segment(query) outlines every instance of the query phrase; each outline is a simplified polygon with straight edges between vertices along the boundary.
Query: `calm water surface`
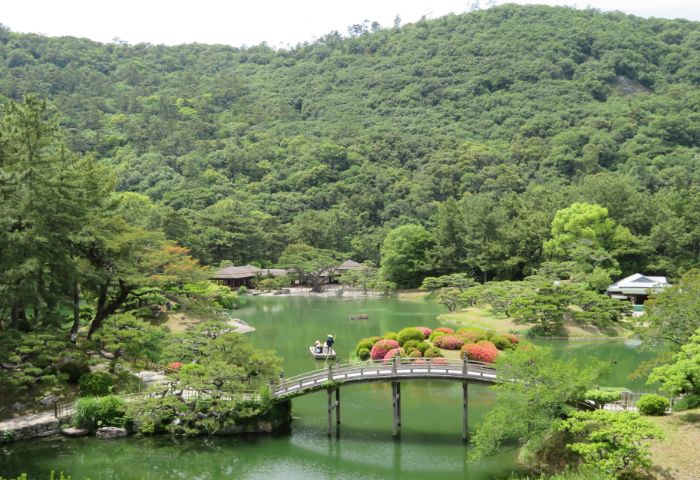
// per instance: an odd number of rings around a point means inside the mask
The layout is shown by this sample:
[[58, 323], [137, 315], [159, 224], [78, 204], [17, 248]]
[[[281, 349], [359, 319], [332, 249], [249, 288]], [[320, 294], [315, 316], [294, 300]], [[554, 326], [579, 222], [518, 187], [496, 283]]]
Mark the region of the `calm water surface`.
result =
[[[423, 381], [402, 384], [402, 424], [400, 441], [391, 437], [391, 389], [389, 383], [348, 386], [341, 389], [342, 423], [339, 440], [326, 438], [326, 395], [322, 392], [293, 400], [294, 421], [290, 432], [269, 436], [175, 439], [165, 436], [104, 441], [55, 437], [0, 447], [0, 473], [6, 476], [26, 472], [44, 479], [52, 469], [70, 473], [73, 479], [221, 479], [225, 478], [246, 479], [392, 479], [465, 478], [476, 480], [505, 477], [514, 469], [517, 452], [513, 449], [482, 463], [467, 463], [467, 450], [461, 442], [461, 388], [456, 384]], [[338, 352], [345, 361], [359, 338], [414, 325], [439, 326], [434, 318], [445, 310], [441, 306], [420, 302], [291, 298], [249, 298], [236, 315], [257, 328], [249, 337], [256, 346], [275, 349], [283, 358], [286, 377], [324, 366], [310, 358], [307, 347], [316, 339], [323, 340], [328, 333], [336, 335]], [[596, 357], [611, 365], [604, 383], [644, 390], [643, 381], [633, 382], [626, 377], [640, 362], [653, 356], [621, 341], [602, 342], [582, 342], [540, 341], [565, 356], [587, 362]], [[470, 385], [469, 426], [477, 425], [495, 400], [487, 387]], [[351, 313], [368, 313], [369, 320], [349, 321]]]

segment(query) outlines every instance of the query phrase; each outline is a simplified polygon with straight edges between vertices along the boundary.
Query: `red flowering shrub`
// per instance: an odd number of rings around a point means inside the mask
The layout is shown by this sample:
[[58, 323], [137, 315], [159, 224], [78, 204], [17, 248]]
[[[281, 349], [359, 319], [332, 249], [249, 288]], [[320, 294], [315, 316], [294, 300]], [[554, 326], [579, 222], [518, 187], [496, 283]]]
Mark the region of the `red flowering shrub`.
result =
[[373, 360], [380, 360], [384, 359], [387, 353], [391, 350], [399, 347], [399, 343], [395, 340], [391, 340], [386, 339], [380, 340], [373, 345], [371, 350], [370, 355]]
[[485, 346], [498, 350], [497, 346], [492, 342], [487, 340], [482, 340], [476, 343], [479, 345], [481, 345]]
[[511, 344], [515, 345], [519, 343], [519, 337], [513, 334], [508, 333], [503, 335], [511, 342]]
[[487, 334], [484, 330], [477, 328], [473, 327], [461, 328], [463, 329], [458, 330], [457, 335], [465, 340], [465, 343], [475, 343], [479, 341], [487, 338]]
[[465, 344], [461, 349], [461, 354], [462, 358], [467, 358], [470, 360], [488, 363], [493, 363], [496, 359], [498, 355], [498, 351], [495, 347], [491, 347], [487, 345], [479, 344]]
[[442, 332], [448, 334], [453, 334], [455, 333], [454, 329], [446, 327], [440, 327], [433, 330], [436, 332]]
[[465, 344], [464, 340], [454, 335], [445, 335], [435, 339], [433, 343], [436, 347], [445, 349], [450, 350], [458, 350]]
[[422, 326], [418, 326], [420, 327], [415, 327], [417, 328], [423, 333], [424, 339], [430, 338], [429, 337], [432, 332], [433, 331], [429, 328]]
[[183, 363], [178, 361], [174, 362], [171, 362], [168, 366], [168, 368], [172, 370], [177, 371], [183, 366]]
[[406, 357], [406, 353], [404, 349], [402, 348], [394, 348], [390, 350], [389, 350], [384, 357], [384, 360], [387, 361], [392, 359], [397, 356], [404, 357]]

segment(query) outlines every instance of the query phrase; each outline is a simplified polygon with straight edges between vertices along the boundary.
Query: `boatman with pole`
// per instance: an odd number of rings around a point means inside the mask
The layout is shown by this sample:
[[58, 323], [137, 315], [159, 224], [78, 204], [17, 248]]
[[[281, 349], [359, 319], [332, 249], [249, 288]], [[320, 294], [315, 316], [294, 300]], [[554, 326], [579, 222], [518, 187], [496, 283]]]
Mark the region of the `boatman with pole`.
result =
[[333, 335], [329, 334], [328, 334], [327, 338], [325, 343], [326, 343], [327, 352], [330, 353], [332, 352], [332, 348], [335, 342], [334, 339]]

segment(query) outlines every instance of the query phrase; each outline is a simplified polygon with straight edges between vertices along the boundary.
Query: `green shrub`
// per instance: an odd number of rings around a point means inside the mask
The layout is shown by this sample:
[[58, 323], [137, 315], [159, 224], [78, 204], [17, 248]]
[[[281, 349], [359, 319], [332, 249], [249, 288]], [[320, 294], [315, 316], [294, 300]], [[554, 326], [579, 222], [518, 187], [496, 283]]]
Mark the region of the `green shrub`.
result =
[[358, 342], [355, 348], [355, 354], [359, 357], [360, 357], [360, 353], [359, 355], [360, 350], [365, 349], [370, 350], [372, 346], [375, 342], [368, 338], [364, 338], [359, 341]]
[[508, 350], [513, 348], [513, 345], [510, 340], [506, 337], [502, 335], [495, 334], [490, 337], [490, 341], [495, 345], [498, 350]]
[[408, 327], [399, 331], [397, 336], [397, 340], [402, 347], [407, 341], [414, 340], [417, 342], [422, 342], [424, 339], [423, 331], [415, 327]]
[[370, 357], [370, 349], [366, 348], [362, 348], [357, 351], [357, 356], [362, 360], [368, 360]]
[[673, 408], [674, 411], [680, 411], [698, 408], [700, 408], [700, 395], [687, 395], [674, 403]]
[[368, 340], [372, 342], [372, 345], [382, 339], [382, 337], [378, 336], [370, 336], [372, 337], [368, 337]]
[[420, 354], [425, 354], [425, 353], [431, 346], [430, 344], [424, 341], [418, 344], [416, 348], [422, 353]]
[[408, 353], [408, 356], [412, 358], [419, 358], [423, 356], [423, 355], [418, 349], [414, 349]]
[[417, 349], [418, 345], [423, 342], [420, 342], [416, 340], [409, 340], [403, 344], [404, 349], [407, 351], [414, 349]]
[[78, 383], [81, 377], [86, 374], [90, 373], [89, 367], [83, 362], [79, 360], [71, 359], [62, 364], [59, 368], [59, 372], [68, 376], [68, 381], [71, 383]]
[[248, 292], [248, 288], [246, 286], [242, 285], [241, 285], [238, 290], [238, 293], [241, 295], [243, 295], [247, 293]]
[[434, 347], [430, 347], [425, 351], [424, 356], [424, 357], [429, 358], [439, 358], [444, 357], [442, 353], [439, 349]]
[[638, 410], [642, 415], [659, 416], [665, 415], [670, 406], [670, 403], [668, 399], [662, 396], [654, 394], [647, 394], [640, 397], [636, 404]]
[[447, 335], [447, 333], [439, 331], [433, 331], [429, 337], [429, 340], [432, 342], [436, 341], [434, 340], [442, 336]]
[[124, 427], [126, 423], [126, 410], [124, 402], [122, 398], [112, 395], [101, 397], [88, 397], [79, 399], [76, 403], [73, 422], [76, 426], [93, 430], [105, 426], [111, 426]]
[[395, 332], [386, 332], [383, 336], [382, 338], [388, 340], [397, 340], [397, 333]]
[[105, 372], [99, 371], [92, 373], [88, 373], [82, 376], [79, 383], [80, 392], [80, 396], [85, 397], [96, 397], [108, 395], [113, 392], [114, 382], [112, 376]]

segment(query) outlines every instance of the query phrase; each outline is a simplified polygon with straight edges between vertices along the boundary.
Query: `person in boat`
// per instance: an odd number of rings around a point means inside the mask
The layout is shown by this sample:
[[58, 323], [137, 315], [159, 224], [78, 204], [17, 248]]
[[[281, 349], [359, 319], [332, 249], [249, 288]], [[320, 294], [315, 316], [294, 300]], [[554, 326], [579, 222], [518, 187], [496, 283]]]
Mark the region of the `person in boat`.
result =
[[328, 335], [325, 343], [326, 345], [326, 349], [327, 353], [331, 353], [332, 352], [332, 348], [335, 342], [334, 339], [333, 335], [329, 334]]
[[323, 349], [323, 344], [318, 340], [316, 340], [314, 344], [314, 348], [316, 353], [322, 353]]

